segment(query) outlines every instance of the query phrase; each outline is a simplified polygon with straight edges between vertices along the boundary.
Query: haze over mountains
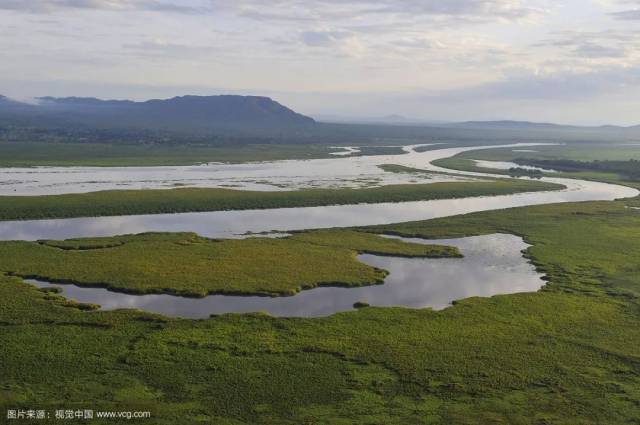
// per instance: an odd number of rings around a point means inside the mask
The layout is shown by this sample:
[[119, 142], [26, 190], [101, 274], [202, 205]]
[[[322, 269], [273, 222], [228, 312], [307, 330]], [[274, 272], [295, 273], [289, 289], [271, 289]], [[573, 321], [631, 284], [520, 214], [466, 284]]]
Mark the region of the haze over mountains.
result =
[[[474, 121], [455, 123], [430, 122], [394, 115], [373, 120], [354, 120], [351, 126], [346, 119], [340, 124], [329, 124], [317, 122], [312, 118], [299, 113], [267, 97], [230, 95], [200, 96], [187, 95], [163, 100], [157, 99], [139, 102], [128, 100], [102, 100], [95, 98], [69, 97], [41, 97], [30, 103], [16, 101], [0, 95], [0, 126], [44, 129], [127, 130], [161, 132], [165, 131], [187, 135], [226, 134], [248, 134], [272, 137], [289, 137], [324, 138], [339, 142], [342, 136], [358, 137], [363, 134], [370, 138], [403, 137], [483, 137], [521, 137], [525, 138], [546, 137], [587, 137], [633, 138], [640, 137], [640, 126], [625, 127], [611, 126], [587, 127], [517, 121]], [[339, 120], [326, 119], [335, 122]]]

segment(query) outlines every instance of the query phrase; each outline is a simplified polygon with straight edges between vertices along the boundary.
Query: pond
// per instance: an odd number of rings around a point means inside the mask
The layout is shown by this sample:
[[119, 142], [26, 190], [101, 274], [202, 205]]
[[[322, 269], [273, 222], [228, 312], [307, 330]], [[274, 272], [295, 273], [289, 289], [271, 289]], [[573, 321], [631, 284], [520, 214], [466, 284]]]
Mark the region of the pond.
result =
[[447, 259], [416, 259], [360, 255], [359, 259], [365, 263], [391, 272], [383, 284], [356, 288], [324, 287], [306, 290], [292, 297], [252, 297], [216, 295], [198, 299], [166, 295], [132, 295], [114, 292], [99, 288], [85, 288], [74, 285], [62, 285], [32, 280], [27, 281], [39, 287], [56, 286], [63, 288], [62, 296], [82, 302], [99, 304], [105, 310], [125, 308], [134, 308], [175, 317], [194, 318], [206, 318], [213, 314], [259, 312], [266, 312], [274, 316], [285, 317], [321, 317], [354, 309], [354, 303], [363, 301], [373, 306], [393, 306], [441, 309], [448, 307], [455, 300], [473, 297], [487, 297], [495, 295], [537, 291], [545, 284], [542, 277], [522, 255], [522, 251], [528, 247], [521, 238], [511, 235], [496, 234], [483, 236], [433, 241], [418, 239], [399, 238], [406, 241], [425, 244], [434, 243], [457, 246], [465, 258]]

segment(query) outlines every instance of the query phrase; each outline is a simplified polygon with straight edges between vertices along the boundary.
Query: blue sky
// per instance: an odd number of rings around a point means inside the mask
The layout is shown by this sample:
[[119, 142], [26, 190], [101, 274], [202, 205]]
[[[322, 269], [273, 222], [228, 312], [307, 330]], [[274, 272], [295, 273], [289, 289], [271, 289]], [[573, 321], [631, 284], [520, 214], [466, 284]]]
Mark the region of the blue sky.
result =
[[143, 99], [177, 95], [231, 93], [268, 95], [306, 114], [354, 117], [374, 117], [396, 114], [425, 120], [518, 119], [584, 124], [640, 124], [640, 0], [439, 0], [58, 0], [0, 0], [0, 93], [19, 98], [47, 95], [72, 95]]

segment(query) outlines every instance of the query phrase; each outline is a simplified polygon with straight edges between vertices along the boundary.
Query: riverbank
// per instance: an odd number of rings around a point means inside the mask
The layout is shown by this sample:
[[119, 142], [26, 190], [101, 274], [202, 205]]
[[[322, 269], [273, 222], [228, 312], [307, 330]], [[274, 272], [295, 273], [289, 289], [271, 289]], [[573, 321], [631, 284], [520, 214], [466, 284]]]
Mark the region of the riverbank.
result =
[[526, 192], [540, 192], [564, 189], [562, 185], [544, 182], [512, 179], [499, 179], [464, 182], [444, 182], [440, 183], [395, 185], [362, 189], [316, 189], [270, 192], [207, 188], [187, 188], [152, 190], [126, 190], [43, 196], [10, 196], [0, 197], [0, 220], [19, 220], [152, 214], [285, 208], [361, 204], [392, 203], [504, 195]]
[[[517, 234], [532, 245], [524, 254], [550, 279], [540, 292], [466, 299], [445, 310], [365, 307], [319, 319], [279, 319], [263, 314], [229, 314], [202, 320], [175, 319], [134, 310], [90, 311], [46, 289], [39, 290], [16, 277], [0, 275], [0, 405], [1, 409], [74, 409], [151, 411], [153, 423], [294, 424], [304, 423], [465, 424], [630, 424], [640, 417], [640, 264], [640, 213], [637, 198], [614, 201], [564, 203], [522, 207], [405, 223], [361, 227], [359, 231], [437, 238], [499, 233]], [[88, 241], [46, 242], [41, 252], [91, 254], [91, 249], [118, 249], [123, 241], [96, 239]], [[333, 237], [331, 246], [315, 245], [319, 248], [355, 253], [351, 238]], [[595, 199], [620, 197], [612, 187], [599, 186], [587, 195]], [[93, 219], [82, 232], [101, 233], [103, 222]], [[192, 229], [201, 225], [192, 214], [182, 218]], [[440, 217], [461, 211], [458, 206], [447, 204]], [[334, 259], [329, 265], [344, 273], [350, 270]], [[187, 250], [199, 249], [198, 241], [187, 238]], [[251, 256], [261, 262], [266, 251], [257, 250]], [[62, 221], [45, 224], [53, 230], [63, 226]], [[165, 273], [180, 272], [167, 261]], [[170, 248], [184, 253], [179, 240]], [[324, 210], [314, 218], [314, 224], [328, 214]], [[432, 213], [433, 205], [415, 215]], [[277, 261], [288, 261], [288, 256], [280, 255]], [[565, 200], [576, 191], [567, 191]]]
[[52, 409], [62, 393], [71, 408], [150, 410], [156, 424], [203, 420], [216, 423], [330, 423], [341, 422], [467, 424], [605, 423], [614, 425], [632, 423], [640, 414], [640, 358], [639, 272], [636, 258], [640, 258], [640, 214], [621, 201], [539, 206], [472, 214], [465, 216], [372, 228], [367, 230], [442, 238], [499, 231], [518, 234], [534, 245], [526, 253], [550, 279], [544, 290], [536, 293], [469, 299], [443, 311], [384, 308], [366, 308], [321, 319], [277, 319], [262, 315], [227, 315], [200, 321], [176, 320], [135, 311], [83, 312], [53, 294], [44, 293], [14, 278], [0, 277], [0, 318], [3, 343], [0, 348], [1, 404], [18, 408], [34, 405]]

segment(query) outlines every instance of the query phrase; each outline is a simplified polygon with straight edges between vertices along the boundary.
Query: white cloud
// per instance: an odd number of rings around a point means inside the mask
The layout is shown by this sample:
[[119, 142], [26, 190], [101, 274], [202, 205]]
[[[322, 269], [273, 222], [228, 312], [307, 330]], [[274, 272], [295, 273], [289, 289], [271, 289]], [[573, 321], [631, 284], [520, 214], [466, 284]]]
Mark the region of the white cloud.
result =
[[252, 92], [299, 93], [289, 99], [332, 113], [332, 109], [349, 105], [363, 112], [414, 114], [402, 109], [401, 99], [418, 109], [440, 103], [470, 113], [484, 101], [513, 102], [504, 111], [510, 113], [529, 101], [559, 104], [589, 99], [595, 103], [609, 91], [630, 95], [640, 84], [638, 79], [640, 31], [634, 19], [640, 1], [603, 0], [377, 0], [0, 0], [0, 77], [0, 91], [44, 90], [30, 95], [47, 95], [46, 87], [70, 90], [67, 94], [104, 95], [109, 98], [115, 87], [156, 98], [155, 92], [179, 94], [186, 90], [205, 93], [212, 88], [226, 87], [226, 92]]
[[25, 11], [35, 13], [47, 13], [70, 9], [122, 11], [141, 10], [163, 12], [196, 12], [198, 8], [186, 5], [182, 2], [154, 0], [2, 0], [0, 3], [0, 9], [19, 11]]

